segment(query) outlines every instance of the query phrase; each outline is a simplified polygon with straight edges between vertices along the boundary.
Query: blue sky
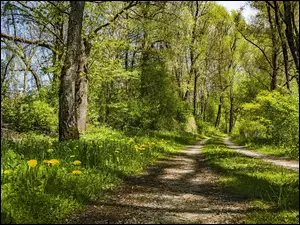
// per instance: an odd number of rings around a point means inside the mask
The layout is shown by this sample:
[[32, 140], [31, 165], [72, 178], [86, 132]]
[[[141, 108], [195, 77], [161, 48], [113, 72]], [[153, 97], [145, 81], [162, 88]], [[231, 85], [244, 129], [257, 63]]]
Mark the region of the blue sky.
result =
[[256, 14], [256, 11], [250, 7], [247, 3], [247, 1], [215, 1], [219, 4], [223, 5], [229, 12], [234, 9], [234, 10], [238, 10], [240, 7], [245, 6], [245, 7], [242, 13], [246, 20], [249, 21], [250, 21], [250, 17]]

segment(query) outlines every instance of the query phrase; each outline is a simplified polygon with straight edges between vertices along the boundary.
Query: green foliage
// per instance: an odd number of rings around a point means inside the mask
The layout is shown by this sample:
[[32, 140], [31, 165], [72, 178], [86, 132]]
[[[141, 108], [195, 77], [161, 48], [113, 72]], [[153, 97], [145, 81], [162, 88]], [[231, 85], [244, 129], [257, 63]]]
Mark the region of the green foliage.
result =
[[214, 136], [221, 136], [222, 134], [222, 132], [221, 132], [209, 123], [204, 121], [200, 119], [200, 120], [197, 121], [198, 133], [209, 137]]
[[58, 123], [57, 111], [47, 103], [41, 100], [37, 99], [31, 99], [31, 97], [23, 98], [19, 97], [14, 99], [6, 98], [2, 101], [2, 110], [3, 118], [4, 122], [9, 124], [10, 126], [14, 128], [20, 132], [35, 131], [46, 132], [48, 133], [56, 131]]
[[[142, 133], [133, 137], [105, 127], [98, 128], [90, 126], [88, 130], [81, 140], [63, 142], [59, 143], [52, 138], [37, 136], [29, 138], [24, 138], [18, 142], [1, 140], [1, 207], [2, 223], [50, 223], [61, 222], [64, 217], [75, 210], [81, 209], [87, 201], [94, 200], [101, 198], [105, 191], [114, 187], [119, 184], [124, 176], [138, 174], [147, 166], [159, 158], [166, 156], [182, 147], [181, 143], [191, 143], [197, 136], [186, 133], [178, 134], [167, 132]], [[35, 159], [38, 165], [30, 167], [28, 161]]]
[[288, 146], [298, 146], [299, 132], [298, 134], [299, 125], [298, 121], [299, 117], [298, 100], [298, 96], [283, 94], [277, 91], [267, 92], [269, 91], [262, 91], [257, 96], [253, 103], [248, 103], [243, 105], [243, 112], [242, 114], [243, 118], [236, 127], [234, 133], [235, 138], [239, 135], [243, 138], [250, 141], [264, 141], [270, 143]]

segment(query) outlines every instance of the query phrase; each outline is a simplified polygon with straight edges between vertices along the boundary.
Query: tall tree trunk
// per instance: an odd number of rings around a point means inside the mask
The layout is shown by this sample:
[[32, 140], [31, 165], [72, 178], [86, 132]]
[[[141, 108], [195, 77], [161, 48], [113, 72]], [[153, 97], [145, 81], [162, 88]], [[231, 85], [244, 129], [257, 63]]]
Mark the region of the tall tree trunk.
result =
[[292, 18], [292, 13], [290, 1], [283, 1], [284, 7], [284, 21], [286, 25], [286, 27], [285, 31], [289, 47], [297, 70], [297, 75], [299, 72], [299, 49], [296, 48], [297, 42], [298, 41], [294, 40], [300, 37], [298, 36], [295, 37], [293, 33]]
[[71, 140], [75, 139], [79, 139], [79, 134], [77, 124], [76, 99], [75, 91], [76, 87], [76, 81], [79, 75], [79, 69], [81, 50], [81, 34], [83, 19], [84, 1], [70, 1], [71, 8], [70, 12], [68, 28], [67, 44], [67, 48], [65, 60], [60, 79], [59, 100], [59, 141]]
[[218, 128], [220, 123], [221, 116], [221, 112], [223, 100], [223, 97], [221, 93], [219, 100], [218, 110], [216, 119], [215, 123], [215, 127]]
[[274, 90], [276, 89], [277, 81], [277, 52], [278, 54], [277, 46], [276, 35], [272, 20], [271, 12], [270, 10], [270, 6], [267, 4], [268, 19], [269, 21], [271, 33], [272, 41], [272, 74], [270, 86], [270, 90]]
[[196, 71], [194, 71], [194, 89], [193, 104], [194, 109], [193, 107], [193, 113], [194, 117], [196, 117], [196, 113], [197, 97], [197, 85], [198, 77], [196, 73]]
[[234, 105], [233, 101], [234, 101], [232, 90], [232, 87], [230, 90], [230, 111], [229, 126], [229, 133], [231, 133], [233, 128], [233, 123], [234, 109]]
[[27, 75], [28, 69], [27, 64], [24, 72], [24, 75], [23, 84], [24, 82], [23, 87], [23, 94], [25, 97], [27, 90]]
[[92, 43], [85, 39], [81, 46], [82, 47], [81, 52], [81, 54], [79, 64], [79, 71], [78, 76], [76, 82], [76, 99], [77, 119], [77, 123], [79, 132], [84, 132], [86, 129], [87, 114], [88, 100], [88, 60], [89, 58], [92, 45], [90, 44]]
[[279, 10], [278, 6], [277, 1], [273, 1], [274, 3], [275, 16], [275, 20], [277, 27], [278, 33], [281, 41], [281, 45], [283, 53], [284, 65], [285, 71], [286, 85], [287, 89], [290, 89], [289, 79], [288, 64], [288, 55], [287, 44], [284, 36], [282, 32], [282, 25], [280, 20], [279, 22]]

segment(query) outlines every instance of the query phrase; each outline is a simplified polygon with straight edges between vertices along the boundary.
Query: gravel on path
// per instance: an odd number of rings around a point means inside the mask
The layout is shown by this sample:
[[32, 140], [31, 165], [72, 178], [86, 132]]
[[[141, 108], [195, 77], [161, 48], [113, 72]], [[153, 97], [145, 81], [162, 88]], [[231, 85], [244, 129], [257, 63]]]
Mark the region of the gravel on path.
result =
[[263, 161], [272, 163], [276, 165], [281, 166], [285, 168], [297, 171], [299, 171], [299, 162], [292, 160], [274, 159], [275, 158], [264, 154], [248, 150], [246, 150], [244, 146], [239, 146], [235, 144], [230, 141], [230, 137], [225, 137], [224, 140], [224, 144], [228, 147], [235, 150], [236, 151], [251, 157], [258, 158], [262, 159]]
[[140, 176], [126, 177], [123, 183], [117, 188], [109, 192], [103, 200], [91, 203], [83, 213], [73, 215], [69, 222], [75, 224], [149, 224], [183, 224], [187, 223], [206, 224], [240, 224], [244, 223], [244, 217], [250, 210], [248, 201], [225, 191], [219, 186], [217, 181], [219, 177], [205, 162], [203, 157], [200, 153], [203, 145], [208, 139], [205, 139], [166, 159], [158, 161], [158, 163], [150, 167]]

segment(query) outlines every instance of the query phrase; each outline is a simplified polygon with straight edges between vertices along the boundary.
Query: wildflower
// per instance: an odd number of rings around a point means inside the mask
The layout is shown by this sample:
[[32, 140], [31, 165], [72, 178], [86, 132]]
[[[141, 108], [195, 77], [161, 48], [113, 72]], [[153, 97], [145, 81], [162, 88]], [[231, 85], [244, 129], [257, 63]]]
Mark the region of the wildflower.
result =
[[79, 170], [74, 170], [73, 169], [72, 174], [77, 175], [81, 174], [82, 172]]
[[82, 163], [78, 160], [76, 160], [72, 163], [75, 165], [80, 165]]
[[135, 147], [136, 151], [143, 150], [145, 150], [145, 145], [137, 146], [136, 144]]
[[47, 162], [50, 163], [52, 166], [57, 165], [61, 162], [60, 161], [56, 159], [52, 159]]
[[4, 174], [9, 174], [9, 170], [4, 170]]
[[31, 160], [27, 161], [28, 166], [33, 167], [34, 167], [38, 164], [37, 161], [38, 160]]
[[50, 164], [50, 160], [43, 160], [43, 164], [44, 163], [49, 165]]

